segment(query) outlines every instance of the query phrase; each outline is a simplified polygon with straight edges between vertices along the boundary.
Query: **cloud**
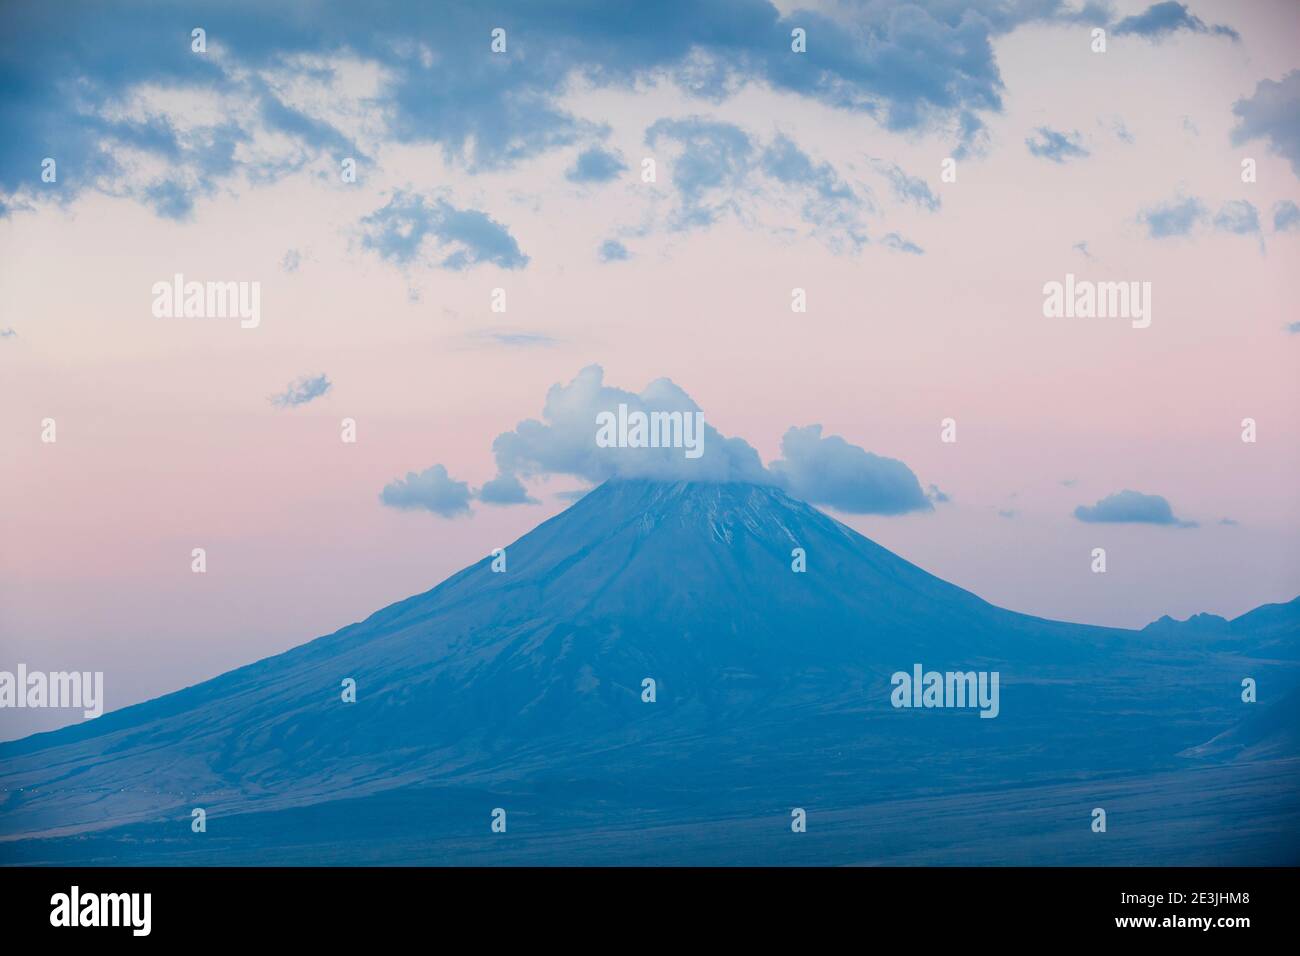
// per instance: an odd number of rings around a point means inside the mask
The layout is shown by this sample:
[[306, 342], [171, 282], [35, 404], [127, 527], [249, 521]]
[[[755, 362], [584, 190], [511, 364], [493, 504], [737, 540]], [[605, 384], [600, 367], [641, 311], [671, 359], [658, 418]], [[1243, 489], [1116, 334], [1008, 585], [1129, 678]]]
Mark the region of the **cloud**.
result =
[[1162, 496], [1145, 494], [1130, 490], [1124, 490], [1102, 499], [1092, 506], [1078, 506], [1073, 513], [1078, 520], [1089, 523], [1142, 523], [1190, 528], [1196, 527], [1196, 523], [1176, 518], [1168, 501]]
[[478, 499], [488, 504], [503, 505], [521, 504], [528, 503], [534, 504], [539, 502], [529, 496], [526, 489], [515, 475], [500, 475], [486, 483], [480, 488], [477, 494]]
[[4, 339], [13, 338], [17, 336], [16, 330], [10, 327], [6, 328], [0, 329], [0, 339]]
[[1103, 127], [1110, 129], [1121, 142], [1131, 145], [1135, 142], [1135, 138], [1129, 130], [1121, 117], [1113, 116], [1106, 119], [1098, 120]]
[[395, 480], [384, 487], [380, 496], [382, 504], [401, 510], [424, 510], [446, 517], [452, 517], [469, 514], [470, 491], [467, 483], [451, 479], [445, 467], [439, 463], [419, 473], [409, 472], [404, 479]]
[[1256, 139], [1264, 139], [1272, 151], [1288, 160], [1295, 175], [1300, 176], [1300, 70], [1292, 70], [1279, 81], [1261, 80], [1252, 96], [1238, 100], [1232, 107], [1238, 123], [1230, 137], [1235, 146]]
[[573, 166], [565, 173], [566, 179], [575, 183], [604, 183], [615, 179], [628, 168], [618, 154], [594, 145], [582, 152], [577, 158]]
[[1244, 200], [1228, 200], [1223, 203], [1214, 219], [1215, 229], [1239, 235], [1259, 235], [1261, 231], [1258, 211], [1254, 205]]
[[611, 239], [603, 242], [598, 249], [598, 259], [604, 263], [629, 260], [630, 254], [624, 245], [616, 240]]
[[998, 516], [1007, 519], [1014, 519], [1019, 513], [1014, 509], [999, 509], [997, 512]]
[[[33, 5], [5, 19], [9, 42], [0, 51], [0, 74], [10, 79], [0, 106], [0, 193], [36, 192], [29, 184], [31, 143], [58, 143], [61, 197], [89, 188], [150, 202], [163, 216], [189, 216], [195, 199], [238, 177], [265, 183], [308, 164], [362, 156], [355, 143], [437, 145], [447, 161], [474, 172], [506, 168], [598, 132], [598, 125], [570, 114], [562, 104], [575, 76], [596, 87], [633, 88], [637, 82], [667, 77], [696, 97], [718, 102], [749, 86], [765, 87], [852, 115], [871, 117], [890, 131], [942, 131], [957, 136], [963, 155], [985, 132], [981, 116], [1001, 111], [1003, 84], [995, 56], [995, 40], [1027, 23], [1097, 22], [1099, 4], [1077, 8], [1067, 0], [997, 0], [919, 5], [873, 0], [784, 14], [769, 0], [738, 0], [706, 5], [680, 0], [641, 6], [586, 0], [542, 6], [531, 0], [501, 0], [487, 17], [476, 4], [385, 3], [360, 16], [348, 0], [316, 0], [305, 17], [297, 4], [222, 4], [208, 15], [208, 53], [192, 53], [185, 28], [147, 6], [110, 9], [92, 0], [71, 0], [61, 5]], [[220, 119], [187, 126], [150, 95], [159, 91], [221, 102]], [[487, 31], [499, 23], [508, 27], [507, 51], [492, 54]], [[808, 30], [809, 54], [790, 52], [790, 32], [795, 25]], [[162, 172], [137, 183], [133, 170], [157, 168]], [[248, 146], [275, 141], [271, 154]]]
[[927, 488], [926, 495], [932, 502], [939, 503], [947, 503], [951, 501], [950, 496], [939, 489], [937, 485], [930, 483]]
[[559, 344], [559, 340], [547, 335], [539, 333], [523, 332], [504, 330], [484, 330], [480, 332], [473, 333], [473, 338], [490, 341], [503, 346], [518, 348], [540, 348], [551, 347]]
[[814, 234], [819, 234], [837, 249], [851, 248], [855, 250], [866, 242], [866, 235], [859, 223], [860, 212], [865, 203], [828, 162], [816, 163], [787, 136], [779, 133], [764, 150], [761, 159], [762, 172], [799, 195], [800, 212], [804, 221], [814, 226]]
[[331, 389], [332, 384], [324, 373], [317, 376], [304, 376], [291, 383], [284, 393], [270, 397], [271, 403], [282, 408], [296, 407], [307, 403], [327, 393]]
[[1112, 28], [1112, 34], [1141, 36], [1157, 42], [1179, 31], [1230, 37], [1234, 42], [1240, 39], [1238, 32], [1227, 25], [1209, 26], [1190, 12], [1184, 4], [1169, 0], [1151, 6], [1142, 13], [1124, 18]]
[[647, 129], [645, 139], [650, 148], [673, 148], [669, 155], [672, 182], [679, 200], [668, 221], [671, 228], [681, 230], [711, 226], [729, 214], [750, 225], [755, 221], [753, 202], [759, 198], [792, 205], [813, 236], [821, 237], [834, 251], [857, 250], [868, 240], [860, 220], [868, 205], [828, 162], [815, 162], [789, 137], [779, 133], [766, 145], [736, 125], [699, 116], [675, 119], [661, 118]]
[[1296, 321], [1288, 324], [1287, 329], [1289, 333], [1296, 334], [1300, 334], [1300, 321]]
[[188, 188], [180, 180], [168, 179], [156, 182], [145, 187], [142, 191], [143, 198], [160, 217], [180, 221], [189, 219], [193, 211], [195, 192]]
[[363, 246], [376, 252], [385, 260], [404, 266], [422, 261], [426, 238], [439, 249], [437, 266], [454, 271], [462, 271], [480, 263], [490, 263], [506, 269], [520, 269], [527, 265], [530, 258], [522, 253], [516, 240], [504, 226], [481, 211], [470, 209], [458, 209], [442, 198], [427, 199], [418, 193], [397, 190], [386, 205], [361, 220]]
[[852, 190], [840, 178], [831, 164], [824, 162], [816, 164], [786, 135], [778, 134], [762, 154], [762, 168], [765, 173], [783, 184], [809, 186], [820, 198], [834, 202], [845, 202], [856, 204], [858, 200]]
[[825, 505], [847, 513], [895, 515], [915, 511], [930, 511], [934, 506], [924, 493], [914, 473], [901, 461], [878, 456], [835, 436], [822, 437], [822, 425], [810, 425], [790, 428], [782, 439], [782, 459], [772, 463], [771, 470], [783, 487], [793, 495], [811, 503]]
[[288, 273], [292, 273], [297, 272], [301, 264], [301, 255], [299, 251], [295, 249], [288, 249], [281, 261], [281, 266], [284, 271]]
[[1072, 250], [1077, 251], [1090, 261], [1095, 259], [1089, 248], [1089, 243], [1085, 239], [1072, 244]]
[[[556, 384], [548, 391], [541, 419], [527, 419], [497, 437], [491, 445], [498, 474], [478, 491], [477, 497], [486, 503], [504, 505], [530, 502], [523, 481], [553, 475], [576, 477], [594, 486], [612, 478], [639, 478], [669, 481], [743, 482], [777, 486], [802, 499], [851, 513], [892, 515], [932, 510], [932, 500], [944, 502], [948, 498], [933, 485], [927, 497], [914, 473], [903, 462], [875, 455], [834, 435], [823, 437], [820, 425], [789, 429], [782, 441], [782, 458], [765, 468], [754, 448], [741, 438], [723, 436], [705, 419], [700, 457], [687, 458], [684, 448], [599, 447], [596, 443], [597, 415], [626, 405], [629, 412], [699, 412], [699, 408], [686, 392], [667, 378], [656, 379], [638, 393], [605, 385], [601, 367], [593, 365], [582, 369], [569, 384]], [[465, 485], [464, 506], [474, 496]], [[448, 482], [445, 470], [440, 475], [442, 485]]]
[[909, 176], [898, 164], [876, 161], [875, 166], [887, 179], [895, 196], [902, 201], [911, 203], [930, 212], [936, 212], [941, 206], [941, 199], [933, 193], [924, 178]]
[[1088, 157], [1091, 153], [1082, 146], [1080, 134], [1076, 131], [1067, 134], [1044, 127], [1037, 127], [1025, 141], [1031, 154], [1061, 164], [1071, 159]]
[[920, 255], [924, 254], [924, 249], [918, 245], [908, 240], [896, 233], [890, 233], [881, 238], [882, 244], [893, 250], [909, 254]]
[[1300, 209], [1292, 200], [1280, 200], [1273, 205], [1273, 229], [1277, 232], [1282, 232], [1300, 229]]
[[1201, 201], [1194, 197], [1180, 197], [1150, 207], [1139, 212], [1138, 221], [1146, 226], [1150, 238], [1163, 238], [1190, 235], [1196, 225], [1206, 218], [1207, 210]]
[[[675, 224], [680, 228], [713, 224], [727, 208], [736, 209], [731, 195], [741, 184], [749, 172], [754, 145], [741, 127], [696, 116], [684, 119], [659, 119], [646, 130], [645, 141], [653, 149], [666, 139], [679, 145], [680, 152], [672, 166], [672, 182], [681, 200]], [[709, 199], [714, 192], [722, 193], [720, 198]]]
[[540, 421], [531, 418], [495, 438], [492, 447], [499, 475], [533, 476], [553, 474], [570, 475], [596, 484], [613, 477], [711, 481], [749, 481], [771, 483], [755, 450], [742, 440], [725, 438], [705, 420], [701, 456], [687, 459], [682, 448], [599, 448], [595, 442], [597, 413], [616, 412], [622, 403], [631, 411], [694, 412], [701, 411], [687, 393], [668, 379], [660, 378], [649, 384], [640, 394], [604, 385], [602, 368], [594, 365], [583, 368], [568, 385], [555, 384], [548, 392]]

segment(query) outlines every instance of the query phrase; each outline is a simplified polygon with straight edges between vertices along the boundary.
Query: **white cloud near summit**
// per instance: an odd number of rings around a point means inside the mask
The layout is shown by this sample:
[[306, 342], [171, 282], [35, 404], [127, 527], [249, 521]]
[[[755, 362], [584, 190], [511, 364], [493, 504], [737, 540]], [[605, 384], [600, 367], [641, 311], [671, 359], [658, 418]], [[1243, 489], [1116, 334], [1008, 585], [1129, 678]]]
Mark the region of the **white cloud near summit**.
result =
[[[899, 460], [878, 456], [835, 435], [824, 436], [820, 424], [789, 428], [782, 441], [782, 458], [765, 468], [756, 450], [742, 438], [724, 436], [704, 419], [701, 455], [689, 458], [684, 447], [600, 447], [596, 441], [597, 416], [626, 407], [627, 413], [680, 412], [685, 416], [702, 411], [683, 389], [667, 378], [656, 379], [638, 393], [606, 385], [602, 367], [593, 364], [581, 370], [570, 383], [550, 387], [540, 419], [527, 419], [497, 437], [491, 445], [499, 474], [472, 493], [463, 482], [454, 482], [441, 464], [423, 473], [421, 480], [392, 483], [382, 497], [385, 504], [396, 507], [419, 507], [446, 516], [465, 513], [470, 497], [492, 505], [535, 503], [522, 482], [553, 475], [574, 477], [596, 484], [615, 478], [669, 481], [744, 482], [777, 486], [800, 499], [849, 513], [894, 515], [933, 509], [912, 469]], [[428, 506], [420, 501], [422, 488], [430, 493]], [[436, 472], [438, 481], [425, 480]], [[444, 493], [455, 486], [454, 496]]]

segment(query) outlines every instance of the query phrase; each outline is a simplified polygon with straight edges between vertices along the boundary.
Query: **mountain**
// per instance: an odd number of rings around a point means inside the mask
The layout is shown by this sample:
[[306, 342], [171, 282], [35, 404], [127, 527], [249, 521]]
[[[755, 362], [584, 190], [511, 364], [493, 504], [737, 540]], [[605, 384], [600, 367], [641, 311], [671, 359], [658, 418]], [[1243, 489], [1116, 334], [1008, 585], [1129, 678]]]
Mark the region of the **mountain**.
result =
[[[601, 840], [649, 827], [753, 817], [782, 807], [938, 797], [1185, 771], [1198, 762], [1181, 755], [1238, 723], [1241, 675], [1294, 674], [1300, 602], [1262, 610], [1258, 640], [1243, 625], [1228, 648], [1185, 641], [1174, 627], [1137, 632], [1049, 621], [1003, 610], [927, 573], [803, 502], [762, 485], [614, 481], [605, 483], [507, 548], [503, 574], [486, 558], [436, 586], [330, 635], [195, 686], [64, 729], [0, 745], [0, 859], [175, 862], [221, 845], [224, 859], [312, 862], [365, 856], [381, 863], [405, 858], [397, 847], [426, 844], [433, 859], [456, 859], [456, 844], [435, 822], [472, 814], [476, 826], [493, 805], [523, 807], [534, 821], [565, 819], [569, 843], [532, 845], [535, 862], [572, 862]], [[999, 672], [1001, 700], [997, 719], [981, 719], [976, 708], [900, 709], [891, 705], [891, 674], [925, 670]], [[190, 808], [204, 807], [216, 835], [206, 844], [190, 835]], [[341, 700], [341, 685], [356, 680], [356, 703]], [[641, 699], [644, 679], [655, 680], [655, 702]], [[803, 549], [807, 571], [793, 571], [793, 549]]]
[[1167, 614], [1143, 628], [1143, 632], [1150, 633], [1199, 635], [1224, 635], [1231, 632], [1230, 622], [1222, 616], [1202, 613], [1192, 616], [1180, 622]]
[[1142, 629], [1144, 635], [1206, 641], [1206, 646], [1227, 650], [1240, 646], [1248, 647], [1256, 656], [1273, 656], [1294, 659], [1300, 651], [1300, 643], [1295, 640], [1298, 619], [1300, 619], [1300, 597], [1288, 603], [1264, 605], [1236, 618], [1229, 620], [1217, 615], [1203, 613], [1194, 615], [1182, 622], [1166, 615]]
[[1203, 744], [1188, 750], [1186, 755], [1195, 757], [1230, 756], [1264, 757], [1293, 755], [1300, 752], [1300, 683], [1273, 695], [1268, 703], [1254, 706], [1249, 716], [1229, 729]]

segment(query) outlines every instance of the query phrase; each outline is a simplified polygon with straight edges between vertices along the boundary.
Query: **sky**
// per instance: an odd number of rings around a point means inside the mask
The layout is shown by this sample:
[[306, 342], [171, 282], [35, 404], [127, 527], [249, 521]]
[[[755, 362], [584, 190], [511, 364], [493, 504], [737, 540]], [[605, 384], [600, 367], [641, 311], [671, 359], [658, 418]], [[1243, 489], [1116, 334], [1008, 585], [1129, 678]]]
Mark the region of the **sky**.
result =
[[[1126, 627], [1207, 611], [1229, 617], [1300, 594], [1300, 312], [1300, 66], [1297, 4], [980, 2], [779, 4], [728, 0], [703, 4], [391, 4], [298, 3], [5, 5], [0, 35], [0, 669], [103, 670], [109, 709], [177, 689], [332, 631], [437, 582], [522, 535], [604, 478], [623, 475], [778, 483], [921, 567], [999, 605], [1045, 617]], [[593, 448], [593, 413], [620, 403], [704, 412], [706, 453], [698, 460]], [[1121, 317], [1046, 317], [1044, 285], [1076, 281], [1150, 283], [1149, 326]], [[184, 280], [259, 284], [258, 320], [156, 316], [156, 284]], [[0, 739], [68, 723], [69, 711], [3, 710]], [[1107, 573], [1091, 572], [1095, 547], [1107, 549]], [[206, 549], [206, 573], [192, 573], [192, 549]]]

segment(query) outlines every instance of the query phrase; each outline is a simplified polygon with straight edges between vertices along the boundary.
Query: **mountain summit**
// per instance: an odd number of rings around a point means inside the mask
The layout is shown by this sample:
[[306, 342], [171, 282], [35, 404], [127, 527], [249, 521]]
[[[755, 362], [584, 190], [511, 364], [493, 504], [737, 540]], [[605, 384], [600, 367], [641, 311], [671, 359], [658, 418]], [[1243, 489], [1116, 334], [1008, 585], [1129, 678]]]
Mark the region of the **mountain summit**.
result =
[[[0, 836], [6, 839], [176, 826], [198, 805], [213, 819], [272, 814], [435, 788], [443, 794], [512, 792], [538, 806], [590, 804], [595, 793], [612, 802], [593, 828], [642, 812], [658, 819], [748, 812], [793, 798], [845, 803], [892, 794], [944, 792], [1100, 774], [1147, 773], [1186, 765], [1177, 755], [1232, 727], [1240, 663], [1217, 650], [1154, 634], [1051, 622], [1003, 610], [916, 567], [810, 506], [768, 486], [613, 480], [506, 548], [502, 572], [488, 556], [434, 588], [315, 641], [178, 692], [58, 731], [0, 745], [5, 793]], [[914, 669], [1001, 673], [1002, 706], [997, 720], [979, 720], [973, 710], [902, 711], [891, 705], [891, 674]], [[1293, 643], [1300, 614], [1290, 605], [1288, 632]], [[346, 681], [355, 681], [355, 703], [343, 699]]]

